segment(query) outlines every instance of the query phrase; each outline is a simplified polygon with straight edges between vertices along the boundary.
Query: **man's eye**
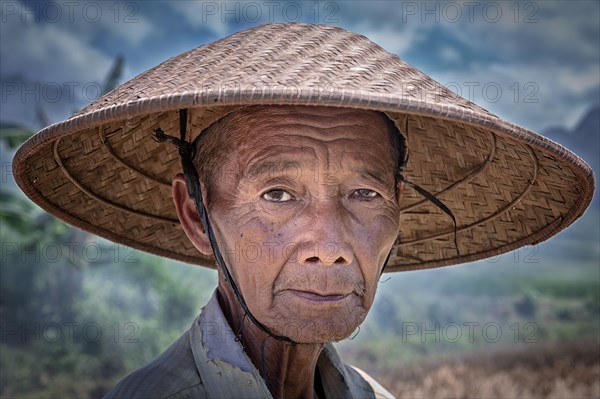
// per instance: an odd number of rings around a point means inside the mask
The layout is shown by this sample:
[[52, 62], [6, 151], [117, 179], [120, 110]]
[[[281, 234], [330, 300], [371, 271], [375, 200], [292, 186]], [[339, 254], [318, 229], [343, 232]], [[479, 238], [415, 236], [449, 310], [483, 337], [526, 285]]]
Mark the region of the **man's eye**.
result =
[[271, 190], [263, 194], [262, 197], [264, 199], [271, 202], [286, 202], [292, 200], [292, 196], [287, 192], [283, 190], [277, 189], [273, 190]]
[[369, 200], [374, 198], [378, 196], [378, 192], [368, 189], [356, 189], [351, 195], [359, 199], [365, 200]]

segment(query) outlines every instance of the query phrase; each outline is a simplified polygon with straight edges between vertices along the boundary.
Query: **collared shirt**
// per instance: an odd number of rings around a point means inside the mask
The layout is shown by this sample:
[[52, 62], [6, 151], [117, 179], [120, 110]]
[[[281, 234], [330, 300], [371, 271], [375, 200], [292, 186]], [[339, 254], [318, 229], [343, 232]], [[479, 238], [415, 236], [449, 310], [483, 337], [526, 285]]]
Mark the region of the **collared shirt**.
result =
[[[116, 385], [104, 399], [123, 398], [167, 398], [172, 399], [195, 398], [273, 398], [264, 380], [237, 340], [220, 307], [215, 292], [189, 329], [165, 351], [147, 365], [133, 372]], [[392, 398], [391, 394], [363, 371], [343, 363], [332, 345], [327, 344], [316, 363], [326, 398]]]

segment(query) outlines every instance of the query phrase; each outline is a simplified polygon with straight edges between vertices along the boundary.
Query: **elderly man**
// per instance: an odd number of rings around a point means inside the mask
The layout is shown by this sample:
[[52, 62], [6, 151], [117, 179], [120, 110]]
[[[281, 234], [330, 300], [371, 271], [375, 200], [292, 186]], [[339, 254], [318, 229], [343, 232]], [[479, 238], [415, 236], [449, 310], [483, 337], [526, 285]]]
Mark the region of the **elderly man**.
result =
[[[261, 329], [249, 319], [223, 273], [219, 273], [219, 285], [210, 311], [219, 313], [217, 318], [207, 320], [229, 325], [235, 331], [248, 358], [241, 352], [233, 357], [231, 364], [243, 370], [257, 368], [274, 397], [369, 397], [370, 387], [356, 370], [341, 363], [330, 343], [348, 337], [364, 319], [372, 304], [383, 266], [397, 236], [399, 215], [399, 190], [395, 178], [398, 154], [393, 144], [398, 142], [386, 116], [378, 112], [323, 107], [255, 106], [230, 114], [207, 129], [202, 140], [199, 170], [205, 193], [204, 203], [214, 227], [216, 240], [249, 311], [266, 329]], [[181, 225], [198, 250], [211, 256], [210, 241], [199, 218], [193, 199], [189, 197], [184, 177], [179, 174], [173, 184], [173, 196]], [[114, 395], [128, 396], [130, 387], [136, 387], [158, 377], [170, 363], [154, 365], [125, 380]], [[217, 389], [225, 395], [258, 393], [262, 384], [256, 382], [238, 391], [229, 391], [230, 386]], [[233, 368], [224, 367], [236, 389], [245, 378]], [[238, 249], [273, 242], [269, 249], [246, 255]], [[199, 384], [204, 375], [200, 372], [200, 380], [181, 381], [181, 388]], [[221, 149], [219, 159], [207, 160]], [[386, 392], [375, 383], [375, 389], [381, 393]]]
[[273, 24], [253, 28], [180, 55], [140, 75], [66, 121], [47, 128], [23, 145], [15, 157], [14, 173], [21, 188], [42, 207], [65, 220], [109, 239], [160, 255], [219, 269], [217, 291], [187, 332], [149, 364], [126, 377], [106, 396], [110, 398], [275, 397], [362, 398], [392, 396], [362, 370], [343, 364], [331, 343], [346, 338], [362, 323], [372, 305], [381, 273], [442, 266], [480, 259], [546, 239], [579, 218], [591, 201], [595, 181], [589, 167], [572, 153], [537, 134], [508, 123], [448, 91], [365, 38], [334, 27], [299, 24]]

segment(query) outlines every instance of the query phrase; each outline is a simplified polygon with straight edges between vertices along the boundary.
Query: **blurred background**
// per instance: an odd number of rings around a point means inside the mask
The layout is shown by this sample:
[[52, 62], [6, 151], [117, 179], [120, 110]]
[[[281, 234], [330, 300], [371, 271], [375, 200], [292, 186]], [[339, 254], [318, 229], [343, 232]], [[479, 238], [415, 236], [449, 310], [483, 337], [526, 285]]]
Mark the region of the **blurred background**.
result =
[[[256, 24], [271, 22], [305, 22], [337, 25], [365, 35], [457, 93], [508, 120], [550, 137], [580, 155], [599, 173], [600, 77], [600, 3], [596, 1], [485, 2], [336, 1], [125, 1], [1, 1], [0, 6], [0, 217], [1, 239], [0, 322], [0, 393], [1, 397], [66, 398], [98, 398], [127, 373], [145, 364], [187, 329], [216, 286], [216, 272], [148, 255], [104, 240], [64, 224], [28, 201], [15, 186], [10, 165], [17, 146], [42, 127], [60, 121], [124, 82], [170, 57]], [[478, 262], [435, 270], [395, 274], [382, 277], [374, 309], [353, 337], [337, 344], [346, 361], [369, 371], [398, 397], [426, 398], [487, 397], [600, 397], [600, 208], [597, 194], [591, 207], [578, 222], [546, 242]]]

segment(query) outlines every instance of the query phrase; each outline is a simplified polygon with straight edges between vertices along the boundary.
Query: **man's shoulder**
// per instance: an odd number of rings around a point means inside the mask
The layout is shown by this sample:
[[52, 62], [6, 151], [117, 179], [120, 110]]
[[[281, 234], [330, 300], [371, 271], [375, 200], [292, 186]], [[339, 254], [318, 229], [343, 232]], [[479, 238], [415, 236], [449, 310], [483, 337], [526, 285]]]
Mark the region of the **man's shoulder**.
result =
[[[394, 396], [372, 377], [362, 370], [342, 361], [333, 344], [324, 347], [323, 355], [319, 359], [319, 371], [329, 397], [346, 397], [383, 399], [394, 398]], [[341, 380], [343, 382], [340, 386]], [[342, 378], [339, 378], [340, 374]]]
[[148, 364], [126, 376], [103, 398], [105, 399], [132, 398], [165, 398], [176, 399], [206, 397], [205, 393], [193, 356], [189, 342], [189, 331], [184, 334], [162, 353]]
[[373, 391], [374, 395], [376, 399], [394, 399], [394, 396], [378, 382], [375, 379], [365, 372], [357, 367], [349, 365], [349, 369], [350, 368], [362, 377], [363, 380], [370, 386]]

